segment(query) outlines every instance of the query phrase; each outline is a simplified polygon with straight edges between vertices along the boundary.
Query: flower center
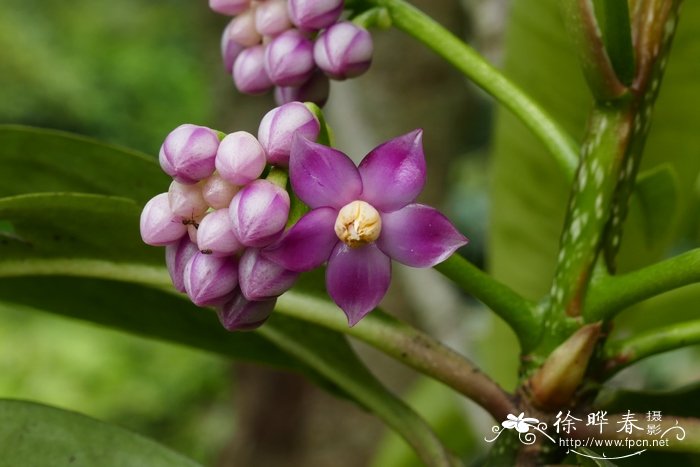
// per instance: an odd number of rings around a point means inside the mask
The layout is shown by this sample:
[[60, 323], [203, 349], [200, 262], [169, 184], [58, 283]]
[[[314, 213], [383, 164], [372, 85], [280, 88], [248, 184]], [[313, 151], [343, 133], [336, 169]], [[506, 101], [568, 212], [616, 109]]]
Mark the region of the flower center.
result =
[[379, 213], [375, 208], [365, 201], [357, 200], [344, 206], [339, 212], [336, 220], [334, 229], [339, 239], [349, 246], [353, 248], [359, 247], [375, 241], [379, 236], [381, 232], [381, 218]]

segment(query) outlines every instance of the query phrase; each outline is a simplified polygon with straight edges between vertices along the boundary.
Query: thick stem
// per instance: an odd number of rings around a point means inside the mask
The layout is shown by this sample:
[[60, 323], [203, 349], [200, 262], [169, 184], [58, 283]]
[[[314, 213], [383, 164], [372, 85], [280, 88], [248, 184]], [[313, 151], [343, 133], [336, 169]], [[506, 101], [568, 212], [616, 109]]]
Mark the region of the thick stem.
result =
[[386, 8], [394, 26], [420, 41], [447, 61], [512, 112], [540, 139], [554, 157], [569, 179], [573, 178], [573, 174], [578, 160], [576, 144], [572, 139], [543, 108], [470, 47], [424, 13], [402, 0], [368, 0], [368, 3]]
[[695, 320], [653, 329], [647, 332], [638, 334], [628, 339], [608, 342], [603, 350], [604, 364], [604, 371], [607, 378], [616, 372], [638, 361], [650, 356], [692, 345], [700, 344], [700, 320]]
[[472, 295], [491, 309], [505, 321], [513, 330], [519, 338], [523, 352], [527, 352], [538, 342], [540, 331], [540, 318], [534, 304], [529, 302], [508, 287], [481, 270], [459, 255], [456, 254], [434, 268], [450, 279], [466, 292]]
[[586, 301], [584, 316], [587, 321], [592, 322], [604, 319], [610, 319], [625, 308], [657, 295], [691, 284], [700, 282], [700, 248], [698, 248], [633, 272], [617, 276], [606, 275], [595, 279], [592, 283]]
[[394, 318], [375, 310], [353, 327], [349, 328], [342, 312], [327, 301], [290, 291], [279, 298], [276, 311], [300, 319], [312, 322], [352, 336], [370, 345], [419, 371], [440, 381], [471, 399], [482, 407], [497, 420], [503, 420], [510, 413], [514, 413], [515, 407], [509, 395], [466, 358], [425, 334]]

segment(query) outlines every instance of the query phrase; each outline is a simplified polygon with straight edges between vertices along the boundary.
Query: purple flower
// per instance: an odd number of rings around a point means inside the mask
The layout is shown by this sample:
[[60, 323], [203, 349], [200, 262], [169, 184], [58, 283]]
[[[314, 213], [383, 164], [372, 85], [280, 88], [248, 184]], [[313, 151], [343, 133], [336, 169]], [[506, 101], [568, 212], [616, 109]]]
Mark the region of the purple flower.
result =
[[250, 0], [209, 0], [209, 5], [212, 10], [219, 13], [227, 15], [235, 15], [240, 13], [246, 10], [250, 5]]
[[255, 25], [258, 32], [265, 36], [275, 36], [283, 32], [292, 26], [288, 13], [286, 0], [267, 0], [257, 5], [255, 12]]
[[313, 43], [298, 30], [290, 29], [277, 36], [267, 45], [265, 53], [265, 69], [272, 82], [279, 86], [297, 86], [303, 84], [311, 75], [315, 67], [313, 53]]
[[265, 70], [264, 63], [265, 48], [262, 44], [244, 49], [240, 52], [233, 65], [233, 79], [236, 86], [239, 91], [247, 94], [258, 94], [263, 93], [272, 88], [273, 84]]
[[342, 13], [344, 4], [344, 0], [289, 0], [289, 12], [293, 23], [302, 29], [318, 30], [329, 26], [336, 22]]
[[260, 250], [254, 248], [250, 248], [245, 251], [241, 257], [239, 265], [239, 282], [240, 288], [245, 298], [249, 300], [263, 300], [273, 298], [281, 295], [291, 287], [299, 275], [297, 272], [290, 271], [267, 259], [260, 254]]
[[261, 41], [262, 37], [255, 27], [255, 16], [254, 9], [249, 9], [232, 19], [227, 28], [229, 38], [241, 45], [247, 47], [258, 45]]
[[246, 47], [239, 43], [234, 38], [231, 33], [233, 29], [233, 22], [230, 22], [224, 30], [221, 40], [221, 53], [225, 69], [228, 73], [232, 73], [233, 69], [233, 64], [238, 56]]
[[265, 167], [266, 161], [266, 154], [263, 148], [256, 138], [250, 133], [243, 131], [238, 131], [228, 135], [222, 140], [217, 153], [215, 163], [219, 175], [229, 182], [235, 185], [244, 185], [260, 177]]
[[201, 217], [207, 210], [209, 206], [203, 196], [200, 184], [192, 185], [188, 185], [173, 181], [169, 187], [168, 194], [169, 205], [173, 214], [184, 219], [195, 220]]
[[165, 252], [166, 265], [173, 284], [177, 290], [184, 293], [186, 290], [184, 284], [184, 270], [186, 265], [193, 256], [198, 252], [198, 248], [196, 244], [190, 241], [189, 237], [182, 237], [178, 242], [167, 245]]
[[247, 185], [233, 197], [229, 210], [230, 216], [233, 223], [233, 230], [236, 236], [243, 245], [250, 247], [261, 247], [266, 246], [275, 241], [282, 232], [288, 220], [290, 205], [290, 197], [286, 190], [266, 180], [258, 179]]
[[197, 230], [197, 244], [200, 251], [206, 252], [215, 256], [227, 256], [241, 251], [243, 247], [233, 231], [233, 226], [229, 214], [228, 209], [219, 209], [209, 213], [201, 221]]
[[240, 292], [240, 290], [236, 290], [225, 304], [217, 308], [217, 313], [220, 321], [224, 328], [230, 331], [245, 331], [252, 330], [260, 326], [268, 319], [272, 312], [276, 303], [276, 298], [260, 301], [248, 301]]
[[194, 184], [212, 174], [214, 170], [214, 162], [220, 139], [215, 131], [205, 127], [189, 124], [183, 124], [178, 127], [167, 136], [160, 150], [159, 161], [163, 170], [177, 181], [186, 184]]
[[294, 87], [276, 87], [274, 93], [275, 100], [278, 106], [295, 101], [304, 102], [312, 102], [321, 107], [325, 104], [329, 96], [330, 87], [330, 83], [329, 79], [321, 70], [317, 69], [312, 75], [309, 80], [300, 86]]
[[170, 208], [167, 193], [161, 193], [147, 202], [141, 214], [140, 221], [140, 232], [144, 243], [154, 246], [163, 246], [177, 241], [187, 233], [187, 227], [183, 222], [182, 217], [174, 215]]
[[301, 102], [291, 102], [273, 109], [266, 114], [261, 121], [258, 132], [258, 139], [266, 152], [268, 163], [286, 167], [289, 163], [289, 158], [294, 134], [297, 133], [307, 139], [315, 141], [320, 131], [320, 124], [311, 111]]
[[238, 264], [234, 256], [220, 257], [196, 252], [187, 262], [184, 269], [183, 280], [185, 289], [192, 302], [198, 306], [208, 306], [221, 304], [238, 285]]
[[233, 197], [240, 189], [240, 186], [233, 185], [222, 178], [221, 175], [216, 172], [204, 181], [201, 189], [204, 200], [208, 203], [209, 206], [215, 209], [228, 208]]
[[332, 78], [339, 80], [358, 76], [364, 73], [370, 66], [373, 52], [373, 43], [370, 33], [365, 29], [350, 22], [340, 22], [332, 26], [322, 33], [315, 43], [314, 50], [314, 60], [321, 69]]
[[386, 142], [372, 150], [357, 167], [346, 155], [334, 149], [296, 137], [292, 148], [290, 160], [290, 177], [294, 193], [313, 209], [304, 216], [275, 244], [263, 250], [264, 255], [284, 268], [300, 272], [311, 270], [327, 261], [326, 284], [329, 295], [345, 312], [351, 327], [378, 304], [388, 289], [391, 273], [391, 258], [412, 267], [431, 267], [447, 258], [457, 249], [467, 243], [467, 239], [459, 233], [445, 216], [433, 208], [414, 202], [425, 183], [426, 168], [422, 145], [422, 131], [417, 130]]

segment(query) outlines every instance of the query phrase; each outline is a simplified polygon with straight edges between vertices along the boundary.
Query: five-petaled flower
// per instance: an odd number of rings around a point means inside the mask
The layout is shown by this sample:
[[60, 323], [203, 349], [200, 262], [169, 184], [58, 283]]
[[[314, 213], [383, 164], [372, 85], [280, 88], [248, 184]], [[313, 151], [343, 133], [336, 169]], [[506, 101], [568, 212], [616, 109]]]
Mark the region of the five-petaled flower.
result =
[[502, 422], [502, 426], [507, 429], [515, 429], [520, 433], [527, 433], [531, 427], [536, 426], [539, 422], [537, 418], [524, 417], [524, 412], [522, 412], [517, 416], [510, 414], [507, 415], [507, 420]]
[[263, 250], [263, 255], [287, 269], [299, 272], [309, 271], [327, 261], [326, 286], [328, 293], [346, 314], [350, 325], [354, 325], [380, 302], [389, 287], [391, 275], [391, 259], [412, 267], [431, 267], [443, 261], [468, 241], [443, 214], [431, 207], [414, 202], [425, 184], [426, 166], [422, 145], [422, 130], [417, 130], [384, 143], [372, 150], [357, 167], [348, 156], [334, 149], [297, 136], [292, 144], [289, 169], [291, 184], [296, 195], [311, 208], [278, 242]]

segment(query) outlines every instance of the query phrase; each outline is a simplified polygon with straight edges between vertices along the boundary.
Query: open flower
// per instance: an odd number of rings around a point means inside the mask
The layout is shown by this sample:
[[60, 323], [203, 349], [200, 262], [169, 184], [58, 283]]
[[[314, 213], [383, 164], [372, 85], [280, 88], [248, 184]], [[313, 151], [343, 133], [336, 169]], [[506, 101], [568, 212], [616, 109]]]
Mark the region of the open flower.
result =
[[431, 267], [447, 258], [467, 241], [443, 214], [427, 205], [413, 203], [425, 184], [426, 166], [422, 146], [422, 130], [417, 130], [382, 144], [370, 152], [357, 167], [344, 153], [297, 136], [292, 145], [289, 170], [292, 188], [299, 198], [312, 208], [275, 244], [262, 250], [265, 256], [286, 269], [299, 272], [308, 271], [327, 261], [326, 286], [329, 295], [346, 313], [350, 326], [354, 325], [380, 302], [388, 288], [391, 276], [391, 258], [412, 267]]

